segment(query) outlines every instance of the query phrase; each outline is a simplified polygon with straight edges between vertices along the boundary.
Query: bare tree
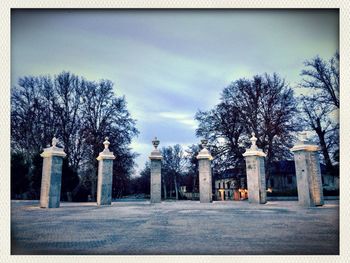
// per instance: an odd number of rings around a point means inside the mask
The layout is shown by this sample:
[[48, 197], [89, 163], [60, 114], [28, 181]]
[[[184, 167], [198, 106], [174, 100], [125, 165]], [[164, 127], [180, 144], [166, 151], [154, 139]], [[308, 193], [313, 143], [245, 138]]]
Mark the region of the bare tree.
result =
[[80, 131], [84, 118], [81, 108], [85, 81], [77, 76], [68, 72], [63, 72], [55, 76], [53, 88], [56, 95], [53, 104], [54, 113], [59, 122], [59, 134], [63, 142], [67, 156], [68, 163], [74, 170], [78, 170], [78, 167], [81, 160], [81, 135]]
[[240, 111], [238, 107], [228, 102], [222, 102], [213, 109], [206, 112], [198, 111], [195, 117], [199, 123], [199, 127], [196, 131], [196, 136], [208, 139], [209, 145], [209, 149], [214, 157], [214, 164], [217, 168], [218, 171], [240, 166], [244, 161], [242, 155], [244, 151], [242, 144], [242, 136], [244, 131], [244, 127], [241, 122], [240, 117]]
[[318, 139], [324, 159], [326, 167], [329, 172], [334, 172], [334, 167], [329, 153], [334, 147], [337, 149], [339, 145], [339, 138], [335, 135], [339, 133], [339, 124], [330, 118], [329, 115], [332, 111], [332, 105], [320, 103], [317, 96], [313, 95], [308, 97], [302, 96], [301, 99], [302, 110], [305, 116], [304, 120], [307, 126], [311, 128], [317, 135]]
[[187, 161], [186, 163], [187, 168], [186, 168], [188, 176], [192, 177], [192, 200], [194, 200], [194, 194], [195, 192], [199, 192], [198, 185], [199, 187], [199, 178], [198, 161], [197, 157], [201, 148], [199, 144], [191, 144], [186, 150], [186, 157], [185, 157]]
[[[40, 190], [41, 172], [41, 160], [40, 153], [50, 142], [59, 129], [58, 120], [54, 115], [53, 106], [53, 102], [55, 99], [53, 92], [49, 92], [53, 85], [50, 77], [39, 77], [27, 76], [19, 79], [17, 85], [11, 89], [11, 155], [14, 156], [22, 155], [28, 172], [25, 176], [28, 180], [28, 184], [26, 188], [26, 193], [28, 193], [30, 198], [38, 198]], [[11, 164], [15, 167], [17, 164]], [[17, 170], [14, 168], [13, 171]]]
[[332, 159], [336, 162], [337, 156], [339, 156], [339, 100], [339, 54], [337, 51], [335, 54], [328, 62], [318, 56], [310, 60], [305, 61], [306, 69], [302, 70], [301, 74], [304, 78], [299, 85], [300, 88], [309, 89], [310, 91], [308, 96], [301, 95], [300, 99], [302, 111], [304, 114], [304, 119], [308, 127], [310, 127], [317, 135], [319, 143], [321, 147], [324, 160], [328, 171], [333, 174], [337, 174]]
[[162, 170], [162, 175], [165, 175], [165, 178], [168, 178], [167, 182], [170, 187], [174, 187], [176, 200], [180, 199], [179, 198], [179, 184], [180, 178], [183, 174], [186, 160], [184, 156], [184, 153], [181, 146], [177, 144], [172, 147], [171, 146], [162, 148], [161, 151], [163, 158], [162, 163], [163, 161]]
[[[41, 174], [38, 164], [42, 162], [39, 155], [43, 148], [50, 144], [53, 136], [58, 136], [68, 155], [63, 164], [62, 187], [63, 194], [70, 191], [78, 192], [80, 186], [89, 186], [95, 193], [96, 183], [97, 163], [96, 158], [103, 147], [102, 143], [105, 136], [109, 136], [111, 140], [111, 147], [116, 153], [118, 158], [114, 163], [114, 175], [116, 183], [115, 187], [120, 186], [124, 191], [126, 183], [132, 171], [136, 154], [131, 152], [129, 147], [132, 137], [136, 136], [138, 132], [135, 126], [135, 121], [131, 117], [127, 109], [125, 97], [116, 97], [113, 88], [113, 83], [107, 80], [96, 82], [89, 81], [68, 72], [63, 72], [53, 77], [53, 80], [50, 76], [28, 77], [20, 78], [17, 85], [12, 88], [11, 93], [11, 141], [13, 153], [22, 153], [28, 161], [30, 183], [37, 181], [31, 174]], [[78, 171], [85, 177], [79, 183]], [[119, 190], [113, 192], [118, 196], [122, 195]], [[34, 167], [37, 171], [33, 171]]]
[[139, 155], [136, 153], [131, 151], [130, 147], [119, 147], [118, 151], [113, 153], [118, 161], [113, 162], [113, 175], [112, 192], [112, 196], [116, 198], [121, 198], [124, 194], [128, 192], [128, 188], [131, 180], [131, 176], [134, 172], [134, 168], [136, 164], [134, 159]]
[[301, 75], [304, 77], [302, 82], [300, 83], [300, 87], [313, 89], [317, 92], [318, 100], [321, 103], [332, 105], [337, 108], [340, 106], [339, 101], [339, 54], [337, 51], [334, 56], [327, 62], [318, 56], [310, 60], [306, 60], [304, 63], [307, 68], [301, 71]]
[[[102, 80], [97, 83], [93, 82], [87, 83], [84, 90], [82, 111], [84, 115], [84, 122], [82, 125], [82, 136], [84, 141], [87, 146], [87, 150], [85, 154], [86, 161], [90, 164], [90, 173], [89, 177], [92, 185], [91, 190], [92, 197], [94, 198], [96, 194], [97, 174], [97, 164], [96, 157], [103, 148], [102, 143], [107, 135], [111, 143], [110, 147], [116, 154], [120, 155], [114, 166], [114, 171], [118, 172], [119, 177], [129, 176], [132, 169], [128, 169], [121, 163], [124, 158], [124, 163], [133, 164], [132, 158], [136, 157], [127, 147], [131, 142], [132, 137], [138, 134], [135, 124], [135, 120], [132, 119], [126, 107], [126, 102], [124, 97], [116, 97], [113, 90], [113, 82], [106, 80]], [[115, 178], [116, 174], [113, 175], [115, 180], [126, 180], [126, 178]]]
[[50, 143], [53, 136], [58, 131], [58, 120], [54, 117], [53, 106], [53, 102], [55, 99], [55, 94], [49, 91], [52, 87], [52, 83], [50, 79], [46, 77], [41, 78], [30, 76], [26, 77], [20, 78], [17, 86], [13, 87], [11, 91], [11, 139], [12, 149], [16, 151], [24, 151], [29, 160], [30, 159]]
[[[292, 89], [275, 72], [272, 76], [267, 74], [261, 76], [257, 75], [250, 79], [238, 79], [222, 91], [221, 103], [212, 110], [204, 113], [199, 111], [196, 116], [200, 124], [196, 135], [208, 138], [213, 145], [210, 146], [215, 158], [222, 158], [221, 161], [227, 168], [240, 167], [244, 170], [244, 161], [242, 157], [242, 153], [249, 143], [251, 132], [255, 132], [258, 139], [257, 145], [267, 153], [267, 165], [274, 160], [281, 157], [286, 158], [290, 157], [289, 149], [292, 142], [292, 132], [298, 130], [299, 126], [296, 124], [295, 117], [297, 110], [297, 105]], [[219, 138], [223, 138], [224, 143], [220, 146]], [[267, 169], [267, 178], [269, 173]]]

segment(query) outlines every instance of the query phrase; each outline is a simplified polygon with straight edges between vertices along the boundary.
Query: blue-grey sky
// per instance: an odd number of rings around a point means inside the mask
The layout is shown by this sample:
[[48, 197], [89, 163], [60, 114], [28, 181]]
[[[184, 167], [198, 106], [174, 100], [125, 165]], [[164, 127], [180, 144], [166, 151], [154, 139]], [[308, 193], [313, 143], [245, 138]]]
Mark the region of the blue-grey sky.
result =
[[338, 11], [333, 10], [29, 10], [12, 10], [11, 27], [11, 68], [12, 86], [16, 83], [19, 77], [27, 75], [54, 75], [66, 70], [91, 80], [108, 79], [114, 82], [117, 95], [125, 95], [131, 115], [136, 119], [140, 134], [132, 143], [133, 149], [141, 154], [137, 159], [138, 169], [142, 169], [152, 148], [151, 141], [155, 135], [161, 140], [160, 146], [172, 145], [178, 143], [184, 146], [200, 141], [195, 135], [196, 123], [193, 116], [199, 109], [208, 110], [218, 103], [222, 89], [232, 81], [242, 77], [251, 77], [256, 74], [277, 72], [293, 87], [301, 80], [300, 72], [303, 67], [303, 61], [318, 55], [328, 60], [338, 48], [339, 28]]

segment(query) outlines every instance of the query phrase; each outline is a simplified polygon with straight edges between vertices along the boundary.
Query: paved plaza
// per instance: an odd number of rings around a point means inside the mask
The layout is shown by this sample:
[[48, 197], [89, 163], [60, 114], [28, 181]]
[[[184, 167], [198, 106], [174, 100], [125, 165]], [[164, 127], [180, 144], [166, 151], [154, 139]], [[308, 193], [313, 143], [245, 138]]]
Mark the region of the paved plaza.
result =
[[72, 203], [62, 202], [60, 208], [45, 209], [39, 208], [39, 201], [11, 201], [11, 246], [12, 254], [50, 254], [54, 255], [65, 254], [145, 255], [261, 255], [282, 255], [339, 254], [339, 200], [327, 200], [324, 206], [315, 208], [301, 208], [296, 201], [270, 201], [263, 205], [251, 204], [246, 201], [226, 201], [204, 204], [197, 201], [181, 201], [175, 202], [169, 201], [151, 205], [148, 201], [137, 201], [113, 202], [111, 206], [98, 207], [95, 203]]

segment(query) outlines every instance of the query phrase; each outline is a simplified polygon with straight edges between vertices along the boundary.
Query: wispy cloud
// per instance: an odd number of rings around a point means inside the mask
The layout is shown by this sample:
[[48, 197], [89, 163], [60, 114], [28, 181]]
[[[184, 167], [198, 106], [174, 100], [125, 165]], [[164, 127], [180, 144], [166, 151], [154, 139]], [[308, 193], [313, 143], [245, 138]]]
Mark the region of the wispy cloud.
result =
[[170, 112], [160, 112], [158, 115], [163, 118], [174, 120], [178, 123], [183, 124], [189, 128], [192, 129], [196, 129], [198, 124], [197, 123], [194, 119], [194, 118], [193, 114], [188, 113]]

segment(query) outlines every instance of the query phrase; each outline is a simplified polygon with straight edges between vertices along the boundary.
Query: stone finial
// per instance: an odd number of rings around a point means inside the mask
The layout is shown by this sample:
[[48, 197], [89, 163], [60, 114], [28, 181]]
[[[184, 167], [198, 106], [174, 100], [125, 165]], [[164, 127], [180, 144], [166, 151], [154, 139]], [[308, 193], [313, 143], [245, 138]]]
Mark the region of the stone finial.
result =
[[256, 148], [257, 147], [256, 144], [257, 138], [255, 137], [255, 133], [253, 132], [251, 133], [252, 137], [250, 138], [251, 144], [252, 142], [251, 148]]
[[62, 148], [57, 145], [59, 141], [55, 136], [54, 136], [51, 143], [52, 144], [51, 148], [49, 143], [47, 146], [49, 147], [43, 149], [45, 150], [39, 155], [44, 158], [45, 158], [53, 156], [57, 156], [64, 157], [66, 156], [66, 153], [65, 153], [63, 148]]
[[303, 150], [304, 151], [319, 151], [320, 149], [320, 147], [318, 145], [314, 144], [308, 140], [307, 135], [307, 131], [303, 131], [298, 133], [298, 140], [296, 144], [292, 149], [291, 147], [291, 151], [294, 152]]
[[197, 159], [207, 159], [212, 160], [213, 158], [207, 148], [206, 148], [208, 141], [207, 139], [202, 139], [201, 142], [201, 144], [203, 148], [198, 154], [197, 157]]
[[301, 132], [299, 134], [299, 140], [302, 142], [306, 142], [307, 140], [307, 132], [305, 131]]
[[108, 151], [109, 144], [110, 146], [109, 137], [105, 137], [105, 141], [103, 143], [106, 151], [107, 149]]
[[55, 147], [57, 146], [58, 140], [55, 136], [54, 136], [52, 140], [52, 146]]
[[257, 139], [254, 132], [251, 133], [252, 137], [250, 139], [251, 143], [251, 147], [248, 149], [245, 150], [247, 151], [243, 154], [244, 158], [246, 156], [258, 156], [265, 157], [266, 155], [262, 150], [258, 148], [256, 144], [257, 140]]
[[160, 142], [157, 138], [156, 136], [152, 142], [153, 145], [156, 150]]
[[208, 144], [208, 140], [206, 139], [202, 139], [201, 142], [202, 147], [205, 148], [206, 148], [207, 144]]
[[161, 154], [159, 150], [157, 148], [160, 142], [157, 138], [156, 136], [152, 142], [153, 146], [154, 146], [154, 150], [152, 151], [150, 156], [148, 157], [152, 160], [161, 160], [162, 158]]
[[105, 137], [105, 141], [103, 142], [104, 146], [104, 150], [101, 152], [100, 153], [98, 157], [97, 156], [97, 160], [100, 160], [98, 161], [105, 159], [115, 159], [115, 155], [114, 157], [113, 152], [110, 151], [108, 147], [109, 147], [110, 143], [109, 141], [109, 137]]

